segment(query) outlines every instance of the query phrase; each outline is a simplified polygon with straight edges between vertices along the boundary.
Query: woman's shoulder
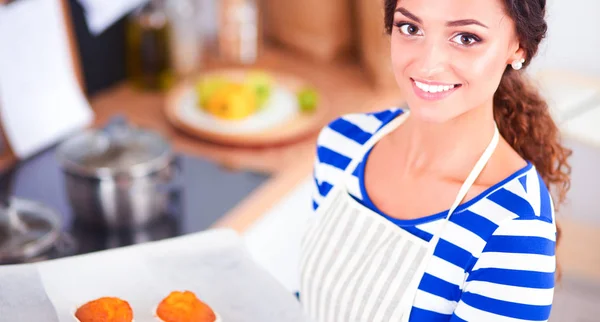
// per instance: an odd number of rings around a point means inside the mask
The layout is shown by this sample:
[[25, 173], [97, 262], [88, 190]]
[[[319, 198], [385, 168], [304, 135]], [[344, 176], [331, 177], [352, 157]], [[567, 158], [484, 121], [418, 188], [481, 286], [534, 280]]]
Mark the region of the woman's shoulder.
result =
[[383, 110], [365, 113], [355, 113], [343, 115], [335, 119], [321, 129], [317, 141], [317, 159], [321, 162], [328, 162], [339, 168], [344, 168], [351, 159], [357, 156], [363, 145], [383, 126], [388, 123], [397, 116], [405, 111], [400, 108], [395, 107]]
[[507, 217], [520, 220], [533, 219], [537, 219], [549, 222], [554, 222], [554, 211], [552, 197], [542, 177], [533, 164], [527, 161], [526, 166], [516, 172], [502, 183], [499, 188], [492, 192], [487, 198], [508, 211]]
[[473, 254], [473, 260], [465, 269], [471, 275], [466, 282], [475, 285], [481, 282], [494, 287], [505, 287], [517, 282], [523, 287], [537, 288], [542, 282], [548, 290], [553, 286], [555, 263], [555, 252], [557, 232], [551, 196], [535, 167], [529, 164], [461, 213], [456, 213], [451, 220], [457, 225], [466, 229], [455, 229], [454, 244], [462, 245]]
[[481, 238], [488, 243], [495, 239], [494, 236], [502, 235], [515, 237], [542, 236], [554, 238], [556, 231], [555, 217], [552, 197], [541, 176], [533, 164], [528, 162], [526, 166], [496, 185], [465, 209], [478, 217], [485, 219], [477, 221], [482, 225], [476, 227]]

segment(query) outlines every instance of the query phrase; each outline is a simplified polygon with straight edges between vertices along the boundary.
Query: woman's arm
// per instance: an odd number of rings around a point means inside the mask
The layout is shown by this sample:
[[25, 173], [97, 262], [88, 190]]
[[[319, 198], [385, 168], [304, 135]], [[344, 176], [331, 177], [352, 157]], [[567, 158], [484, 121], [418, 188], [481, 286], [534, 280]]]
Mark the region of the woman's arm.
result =
[[512, 219], [500, 225], [489, 239], [480, 257], [476, 262], [464, 285], [461, 298], [450, 321], [452, 322], [467, 321], [505, 322], [512, 321], [545, 321], [549, 320], [554, 291], [556, 262], [555, 255], [556, 227], [548, 218], [538, 217]]

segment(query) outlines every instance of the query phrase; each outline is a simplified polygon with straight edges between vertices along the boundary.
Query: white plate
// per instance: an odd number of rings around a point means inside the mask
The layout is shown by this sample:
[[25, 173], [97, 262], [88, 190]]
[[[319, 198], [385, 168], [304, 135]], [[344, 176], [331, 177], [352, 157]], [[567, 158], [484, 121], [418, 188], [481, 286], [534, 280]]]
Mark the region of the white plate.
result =
[[185, 123], [189, 126], [198, 128], [202, 130], [222, 134], [245, 134], [263, 131], [294, 119], [300, 113], [296, 94], [287, 88], [282, 86], [275, 85], [272, 89], [271, 95], [260, 111], [241, 120], [226, 120], [218, 118], [209, 113], [205, 112], [198, 104], [198, 98], [195, 90], [191, 87], [187, 87], [177, 103], [176, 116], [181, 122]]

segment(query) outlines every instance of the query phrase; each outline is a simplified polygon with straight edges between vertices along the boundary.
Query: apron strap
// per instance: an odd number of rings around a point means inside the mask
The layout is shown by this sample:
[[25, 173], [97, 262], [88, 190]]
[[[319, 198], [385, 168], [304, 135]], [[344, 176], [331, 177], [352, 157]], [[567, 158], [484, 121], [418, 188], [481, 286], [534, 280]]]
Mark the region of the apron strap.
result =
[[450, 208], [446, 217], [446, 220], [448, 220], [450, 216], [456, 209], [460, 204], [488, 162], [494, 152], [499, 141], [500, 136], [499, 131], [495, 123], [494, 134], [492, 139], [478, 161], [477, 162], [462, 185], [451, 208]]

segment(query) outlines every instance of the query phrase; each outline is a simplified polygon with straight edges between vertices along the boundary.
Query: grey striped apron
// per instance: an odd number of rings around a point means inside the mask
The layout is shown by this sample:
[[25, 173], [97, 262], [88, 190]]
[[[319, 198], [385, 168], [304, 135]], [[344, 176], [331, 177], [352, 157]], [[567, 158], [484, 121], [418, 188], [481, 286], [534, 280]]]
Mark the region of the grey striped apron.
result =
[[[483, 154], [463, 184], [441, 227], [429, 243], [409, 233], [373, 211], [362, 205], [349, 195], [345, 182], [338, 182], [320, 204], [315, 221], [311, 223], [302, 240], [300, 264], [301, 281], [300, 290], [301, 301], [305, 311], [316, 322], [351, 321], [408, 321], [419, 284], [443, 230], [450, 216], [462, 201], [470, 188], [490, 158], [499, 140], [499, 133], [497, 127], [493, 138]], [[393, 120], [377, 132], [364, 146], [364, 152], [368, 151], [380, 138], [397, 128], [409, 116], [407, 111]], [[344, 175], [344, 180], [348, 179], [361, 160], [360, 156], [354, 159], [346, 169]]]

